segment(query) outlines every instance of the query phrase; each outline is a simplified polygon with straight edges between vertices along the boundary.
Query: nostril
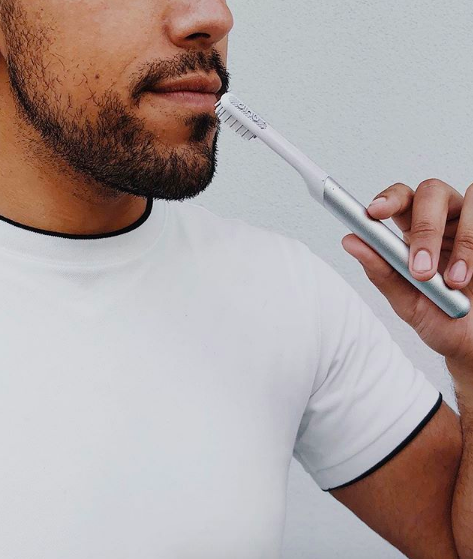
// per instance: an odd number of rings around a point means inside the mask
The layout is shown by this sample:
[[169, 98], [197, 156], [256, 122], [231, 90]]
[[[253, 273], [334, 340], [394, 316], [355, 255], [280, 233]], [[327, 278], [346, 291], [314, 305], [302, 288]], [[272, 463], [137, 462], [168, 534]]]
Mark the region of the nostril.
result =
[[190, 35], [186, 38], [190, 39], [194, 39], [203, 37], [207, 39], [210, 38], [210, 35], [206, 33], [195, 33]]

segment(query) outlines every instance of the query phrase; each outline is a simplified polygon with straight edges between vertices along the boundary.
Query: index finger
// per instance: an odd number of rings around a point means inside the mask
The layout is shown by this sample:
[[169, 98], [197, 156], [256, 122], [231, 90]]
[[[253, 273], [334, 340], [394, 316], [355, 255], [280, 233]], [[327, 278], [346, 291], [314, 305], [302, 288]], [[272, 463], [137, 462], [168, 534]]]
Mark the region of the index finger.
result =
[[[374, 199], [375, 200], [380, 197], [386, 197], [388, 201], [378, 206], [368, 206], [369, 213], [376, 219], [387, 219], [391, 217], [396, 225], [404, 234], [410, 232], [412, 221], [412, 211], [414, 200], [414, 196], [416, 192], [407, 185], [402, 183], [395, 183], [378, 194]], [[447, 221], [456, 219], [461, 213], [463, 202], [463, 196], [455, 189], [443, 181], [436, 179], [427, 179], [419, 184], [418, 188], [440, 187], [447, 191], [448, 197]]]

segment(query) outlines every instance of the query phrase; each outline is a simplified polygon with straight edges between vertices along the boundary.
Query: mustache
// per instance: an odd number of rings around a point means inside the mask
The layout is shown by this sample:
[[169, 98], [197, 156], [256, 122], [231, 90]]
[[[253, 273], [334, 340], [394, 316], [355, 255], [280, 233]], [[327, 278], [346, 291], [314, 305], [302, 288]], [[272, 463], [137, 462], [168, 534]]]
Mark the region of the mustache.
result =
[[194, 73], [200, 71], [208, 74], [212, 72], [216, 72], [222, 82], [222, 87], [220, 93], [221, 95], [229, 91], [230, 78], [230, 74], [226, 68], [219, 53], [216, 49], [213, 49], [209, 56], [202, 52], [192, 51], [177, 55], [171, 59], [152, 62], [148, 67], [144, 75], [138, 79], [132, 91], [132, 99], [136, 101], [143, 92], [152, 89], [158, 89], [163, 82], [179, 78], [190, 72]]

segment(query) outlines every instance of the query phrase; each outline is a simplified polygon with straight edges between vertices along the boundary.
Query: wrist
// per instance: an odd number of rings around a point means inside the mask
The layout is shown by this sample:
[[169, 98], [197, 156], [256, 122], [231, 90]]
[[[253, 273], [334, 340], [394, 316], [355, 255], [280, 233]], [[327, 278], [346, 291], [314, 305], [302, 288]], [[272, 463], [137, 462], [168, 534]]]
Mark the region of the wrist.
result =
[[473, 360], [462, 360], [445, 358], [445, 363], [453, 379], [456, 391], [460, 391], [465, 394], [471, 394], [471, 401], [473, 405]]

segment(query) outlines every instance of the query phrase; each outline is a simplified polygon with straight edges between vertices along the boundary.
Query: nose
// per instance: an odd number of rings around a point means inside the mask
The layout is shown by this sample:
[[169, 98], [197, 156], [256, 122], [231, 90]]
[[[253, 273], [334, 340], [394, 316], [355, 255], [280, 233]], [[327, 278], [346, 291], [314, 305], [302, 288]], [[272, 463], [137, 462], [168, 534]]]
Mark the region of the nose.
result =
[[186, 0], [182, 1], [170, 2], [170, 10], [167, 16], [167, 30], [170, 40], [177, 46], [181, 48], [209, 49], [222, 40], [228, 35], [234, 24], [233, 16], [225, 0]]

